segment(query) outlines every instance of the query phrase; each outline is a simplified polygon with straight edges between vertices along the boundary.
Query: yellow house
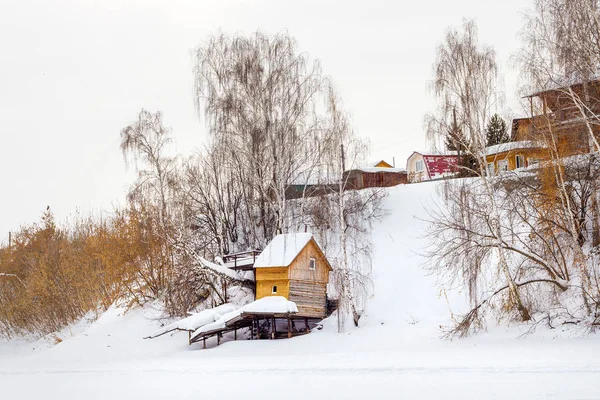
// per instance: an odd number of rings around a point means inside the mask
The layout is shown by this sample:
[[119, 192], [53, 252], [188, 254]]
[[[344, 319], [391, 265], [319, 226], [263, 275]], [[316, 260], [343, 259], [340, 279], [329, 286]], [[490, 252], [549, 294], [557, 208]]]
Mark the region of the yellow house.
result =
[[269, 243], [256, 260], [254, 264], [256, 285], [256, 300], [269, 296], [282, 296], [297, 304], [299, 316], [322, 318], [326, 316], [327, 308], [327, 284], [329, 280], [329, 272], [333, 269], [311, 233], [293, 233], [278, 235]]
[[522, 141], [510, 142], [496, 145], [486, 148], [486, 161], [488, 174], [492, 175], [507, 171], [511, 171], [520, 168], [525, 168], [537, 164], [542, 161], [549, 159], [547, 150], [534, 142], [529, 140]]

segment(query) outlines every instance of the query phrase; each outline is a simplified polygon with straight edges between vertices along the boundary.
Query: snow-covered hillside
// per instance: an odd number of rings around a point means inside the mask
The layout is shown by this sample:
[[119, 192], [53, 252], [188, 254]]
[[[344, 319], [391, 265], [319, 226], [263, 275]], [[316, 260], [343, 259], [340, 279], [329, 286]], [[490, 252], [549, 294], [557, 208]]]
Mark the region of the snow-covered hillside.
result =
[[598, 398], [600, 387], [600, 338], [596, 336], [579, 337], [575, 331], [539, 330], [532, 335], [522, 336], [527, 327], [491, 327], [488, 332], [463, 340], [443, 341], [440, 328], [451, 323], [450, 313], [465, 310], [464, 295], [452, 292], [442, 295], [434, 277], [426, 275], [421, 266], [422, 260], [417, 254], [424, 244], [424, 207], [436, 198], [435, 182], [391, 188], [386, 203], [391, 214], [375, 226], [373, 239], [375, 246], [374, 266], [375, 294], [359, 329], [349, 327], [343, 335], [336, 332], [335, 321], [326, 320], [322, 330], [289, 340], [231, 341], [202, 351], [201, 344], [187, 346], [187, 333], [174, 333], [152, 340], [141, 339], [160, 327], [158, 312], [148, 307], [123, 314], [123, 310], [114, 307], [92, 323], [85, 321], [50, 338], [35, 342], [13, 341], [0, 343], [0, 399], [74, 398], [99, 399], [217, 398], [222, 399], [281, 397], [289, 399], [420, 398], [444, 399], [485, 398]]

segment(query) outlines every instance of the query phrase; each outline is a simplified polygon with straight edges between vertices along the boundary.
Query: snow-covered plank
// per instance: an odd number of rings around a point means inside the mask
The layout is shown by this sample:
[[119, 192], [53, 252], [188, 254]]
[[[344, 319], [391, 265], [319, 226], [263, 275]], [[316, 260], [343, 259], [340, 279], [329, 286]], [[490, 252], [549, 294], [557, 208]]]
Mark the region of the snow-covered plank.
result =
[[230, 278], [238, 280], [243, 279], [236, 271], [231, 269], [225, 265], [220, 265], [209, 261], [201, 257], [199, 259], [201, 263], [204, 267], [208, 268], [214, 271], [218, 274], [220, 274]]
[[235, 305], [227, 303], [214, 308], [205, 310], [198, 313], [195, 313], [190, 316], [165, 326], [149, 335], [147, 338], [154, 338], [176, 330], [193, 332], [202, 326], [212, 323], [220, 318], [224, 315], [229, 313], [237, 309]]

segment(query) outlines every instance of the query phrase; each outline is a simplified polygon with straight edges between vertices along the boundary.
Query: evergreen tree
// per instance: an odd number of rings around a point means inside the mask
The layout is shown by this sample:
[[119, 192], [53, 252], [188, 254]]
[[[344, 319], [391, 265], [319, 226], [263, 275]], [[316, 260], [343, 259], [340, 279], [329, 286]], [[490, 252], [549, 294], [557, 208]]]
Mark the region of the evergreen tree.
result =
[[456, 151], [459, 157], [458, 164], [458, 176], [461, 177], [477, 176], [476, 169], [475, 159], [471, 150], [471, 144], [464, 134], [463, 131], [457, 121], [455, 112], [453, 109], [453, 120], [447, 130], [444, 143], [447, 151]]
[[505, 121], [498, 114], [494, 114], [491, 118], [486, 128], [487, 146], [491, 146], [503, 143], [505, 143], [510, 141], [507, 131], [507, 125]]
[[456, 151], [464, 153], [470, 148], [468, 142], [459, 126], [453, 122], [447, 132], [445, 140], [445, 146], [448, 151]]

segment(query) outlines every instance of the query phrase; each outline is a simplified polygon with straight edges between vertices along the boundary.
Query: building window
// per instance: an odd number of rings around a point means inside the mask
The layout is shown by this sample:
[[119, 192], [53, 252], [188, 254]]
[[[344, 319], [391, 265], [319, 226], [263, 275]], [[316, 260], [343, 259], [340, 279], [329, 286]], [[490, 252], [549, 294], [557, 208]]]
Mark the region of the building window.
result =
[[315, 270], [316, 268], [316, 259], [314, 258], [310, 258], [309, 263], [309, 269], [311, 270]]
[[498, 172], [503, 172], [508, 171], [508, 160], [504, 159], [498, 161]]
[[488, 163], [487, 164], [487, 170], [488, 176], [493, 176], [495, 172], [494, 163], [492, 162]]
[[272, 294], [276, 294], [277, 292], [277, 286], [272, 286]]
[[524, 156], [520, 155], [516, 155], [518, 156], [515, 156], [516, 166], [516, 168], [521, 168], [525, 166], [524, 163]]
[[424, 167], [423, 169], [424, 165], [423, 160], [419, 160], [415, 162], [416, 171], [419, 172], [423, 171]]

